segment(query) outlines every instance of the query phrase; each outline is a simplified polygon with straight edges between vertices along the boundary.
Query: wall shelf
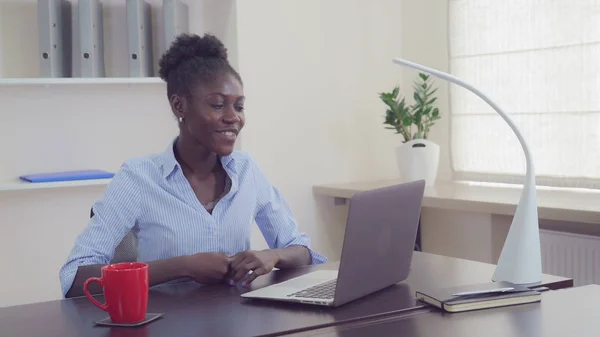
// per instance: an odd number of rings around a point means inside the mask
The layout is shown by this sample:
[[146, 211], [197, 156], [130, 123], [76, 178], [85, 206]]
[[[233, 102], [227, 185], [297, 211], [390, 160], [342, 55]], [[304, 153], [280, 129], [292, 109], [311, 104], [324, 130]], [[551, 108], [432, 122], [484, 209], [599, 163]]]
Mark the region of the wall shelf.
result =
[[108, 184], [112, 179], [93, 179], [91, 180], [63, 181], [59, 182], [37, 183], [31, 183], [19, 180], [5, 181], [0, 181], [0, 192], [5, 191], [12, 191], [33, 190], [38, 189], [61, 188], [75, 187], [96, 186], [104, 186]]
[[0, 86], [17, 86], [58, 85], [104, 84], [158, 84], [163, 83], [162, 79], [158, 77], [106, 77], [102, 78], [0, 78]]

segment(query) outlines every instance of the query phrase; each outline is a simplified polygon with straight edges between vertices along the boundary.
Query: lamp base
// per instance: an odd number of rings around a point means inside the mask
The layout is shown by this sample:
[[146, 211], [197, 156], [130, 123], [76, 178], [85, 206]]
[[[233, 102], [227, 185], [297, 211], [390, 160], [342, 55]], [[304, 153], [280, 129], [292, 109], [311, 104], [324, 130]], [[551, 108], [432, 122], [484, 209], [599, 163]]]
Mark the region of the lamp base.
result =
[[520, 201], [518, 205], [500, 256], [493, 278], [494, 281], [506, 281], [515, 284], [528, 284], [537, 283], [542, 281], [542, 268], [541, 251], [538, 216], [536, 199], [535, 182], [533, 177], [527, 176], [523, 189]]

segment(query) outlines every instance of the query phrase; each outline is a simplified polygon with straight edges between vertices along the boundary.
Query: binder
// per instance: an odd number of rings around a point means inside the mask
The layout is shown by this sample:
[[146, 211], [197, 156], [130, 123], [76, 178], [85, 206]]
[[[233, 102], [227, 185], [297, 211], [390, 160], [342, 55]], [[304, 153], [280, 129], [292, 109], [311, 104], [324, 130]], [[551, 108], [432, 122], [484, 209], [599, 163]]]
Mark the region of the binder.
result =
[[153, 77], [152, 42], [151, 9], [149, 4], [144, 0], [126, 0], [126, 11], [128, 31], [129, 69], [129, 77]]
[[189, 25], [188, 6], [180, 0], [163, 0], [163, 11], [164, 33], [164, 48], [163, 52], [167, 50], [175, 39], [181, 34], [189, 32]]
[[79, 33], [80, 51], [79, 56], [81, 77], [105, 77], [104, 53], [103, 30], [102, 3], [98, 0], [78, 0]]
[[67, 171], [61, 172], [39, 173], [20, 176], [19, 178], [24, 181], [34, 183], [52, 182], [69, 181], [84, 180], [105, 179], [109, 179], [114, 177], [114, 173], [96, 169], [91, 169], [89, 170], [85, 170]]
[[71, 36], [72, 32], [71, 21], [71, 5], [69, 1], [63, 0], [37, 0], [37, 7], [38, 31], [39, 37], [38, 41], [40, 62], [40, 77], [71, 77], [72, 73], [72, 47]]

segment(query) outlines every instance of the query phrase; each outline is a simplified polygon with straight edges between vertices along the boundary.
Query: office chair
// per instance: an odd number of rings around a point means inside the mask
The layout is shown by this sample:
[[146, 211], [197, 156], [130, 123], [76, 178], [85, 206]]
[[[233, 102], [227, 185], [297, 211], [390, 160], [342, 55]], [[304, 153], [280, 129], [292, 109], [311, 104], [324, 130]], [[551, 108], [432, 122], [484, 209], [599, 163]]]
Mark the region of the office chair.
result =
[[[115, 249], [113, 257], [109, 263], [132, 262], [137, 262], [137, 254], [138, 242], [137, 235], [131, 230], [122, 240], [119, 244]], [[90, 212], [90, 218], [94, 216], [93, 207]]]

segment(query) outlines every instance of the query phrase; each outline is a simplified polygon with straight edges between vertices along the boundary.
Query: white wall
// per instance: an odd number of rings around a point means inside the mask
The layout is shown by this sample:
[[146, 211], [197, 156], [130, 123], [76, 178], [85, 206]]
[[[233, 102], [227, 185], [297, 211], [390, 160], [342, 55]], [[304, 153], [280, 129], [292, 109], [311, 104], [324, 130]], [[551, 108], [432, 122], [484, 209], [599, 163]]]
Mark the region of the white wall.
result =
[[[339, 258], [347, 206], [334, 206], [331, 199], [314, 196], [311, 189], [314, 184], [390, 178], [397, 176], [393, 149], [399, 144], [399, 137], [383, 127], [384, 107], [376, 95], [399, 84], [408, 91], [416, 74], [391, 63], [393, 57], [399, 56], [447, 71], [446, 1], [383, 0], [377, 1], [351, 0], [265, 0], [243, 1], [204, 0], [190, 2], [191, 32], [210, 32], [223, 39], [244, 80], [247, 99], [247, 128], [242, 132], [240, 148], [251, 154], [285, 196], [297, 218], [301, 229], [311, 234], [315, 248], [333, 260]], [[25, 173], [93, 167], [116, 170], [122, 161], [130, 157], [163, 150], [176, 131], [165, 97], [163, 84], [138, 86], [118, 85], [3, 87], [0, 91], [0, 181]], [[87, 223], [90, 205], [102, 194], [102, 186], [40, 191], [0, 192], [0, 262], [11, 274], [3, 277], [0, 292], [0, 306], [12, 305], [60, 298], [58, 270], [69, 252], [75, 237]], [[424, 249], [444, 254], [492, 261], [496, 255], [493, 243], [502, 237], [502, 226], [492, 227], [492, 215], [426, 210], [423, 216]], [[437, 81], [440, 86], [440, 107], [442, 118], [432, 130], [431, 138], [442, 146], [439, 179], [450, 179], [447, 85]], [[0, 6], [0, 32], [5, 32], [11, 16], [10, 6]], [[2, 34], [0, 53], [6, 62], [16, 61], [1, 52], [19, 39]], [[256, 229], [253, 238], [254, 248], [264, 248], [264, 241]], [[466, 241], [464, 232], [476, 235], [480, 244], [475, 246]], [[114, 40], [113, 45], [123, 45], [123, 40]]]
[[[339, 259], [347, 210], [346, 206], [334, 206], [331, 199], [312, 195], [314, 184], [392, 178], [396, 176], [394, 149], [399, 143], [399, 137], [383, 127], [384, 106], [376, 95], [400, 83], [402, 90], [409, 90], [416, 73], [390, 63], [393, 57], [400, 56], [446, 71], [448, 66], [446, 0], [416, 1], [381, 0], [377, 1], [351, 0], [253, 0], [204, 0], [190, 2], [191, 31], [199, 33], [210, 32], [223, 39], [244, 80], [247, 99], [247, 125], [241, 136], [239, 147], [251, 154], [287, 199], [298, 220], [300, 228], [311, 235], [315, 248], [333, 260]], [[176, 131], [165, 97], [163, 84], [138, 86], [118, 85], [2, 87], [0, 91], [0, 181], [28, 172], [96, 167], [115, 171], [122, 161], [130, 157], [163, 150]], [[0, 307], [60, 298], [58, 270], [66, 257], [75, 237], [87, 223], [90, 205], [103, 193], [101, 186], [40, 191], [0, 192], [0, 264], [12, 273], [3, 276], [0, 291]], [[485, 214], [425, 209], [423, 213], [423, 248], [428, 251], [494, 263], [511, 219]], [[450, 179], [447, 84], [436, 80], [440, 88], [439, 101], [442, 118], [432, 129], [431, 139], [441, 145], [439, 180]], [[254, 249], [264, 248], [264, 241], [256, 229], [253, 238]], [[7, 18], [7, 7], [0, 6], [0, 18]], [[577, 225], [553, 223], [554, 229]], [[0, 39], [0, 56], [7, 41]], [[7, 27], [0, 21], [0, 34]]]
[[275, 0], [241, 1], [237, 2], [238, 49], [241, 74], [245, 83], [247, 125], [242, 137], [242, 148], [253, 156], [275, 185], [280, 188], [295, 213], [301, 228], [311, 235], [316, 248], [335, 261], [339, 256], [346, 212], [343, 207], [335, 208], [329, 198], [315, 198], [311, 188], [314, 184], [395, 177], [396, 171], [393, 150], [399, 139], [383, 126], [384, 107], [377, 96], [378, 92], [391, 89], [400, 79], [400, 69], [391, 63], [391, 59], [400, 53], [400, 26], [401, 3], [397, 1], [332, 0], [328, 1], [308, 0], [279, 1]]
[[[407, 59], [445, 72], [449, 72], [447, 18], [447, 0], [430, 0], [426, 1], [402, 0], [403, 8], [403, 13], [401, 17], [402, 29], [402, 57]], [[440, 160], [438, 174], [438, 180], [450, 180], [452, 174], [449, 149], [450, 141], [450, 134], [448, 88], [448, 82], [432, 77], [432, 82], [439, 87], [437, 94], [438, 99], [436, 103], [440, 110], [441, 117], [431, 129], [430, 139], [440, 145]], [[412, 103], [412, 84], [419, 73], [415, 70], [405, 68], [401, 84], [401, 90], [405, 91], [408, 100]]]
[[[398, 138], [382, 126], [384, 108], [377, 96], [378, 91], [389, 90], [399, 82], [401, 72], [390, 60], [400, 53], [400, 2], [391, 0], [374, 2], [358, 1], [238, 1], [206, 0], [190, 3], [191, 30], [198, 33], [211, 32], [224, 40], [234, 64], [238, 64], [246, 85], [248, 124], [241, 137], [241, 148], [251, 153], [275, 184], [281, 189], [297, 217], [301, 228], [312, 236], [315, 248], [335, 260], [339, 255], [346, 211], [343, 207], [331, 208], [330, 200], [314, 198], [311, 187], [318, 183], [392, 177], [396, 175], [395, 161], [391, 155]], [[163, 84], [138, 86], [118, 85], [60, 86], [4, 86], [0, 92], [0, 154], [0, 180], [12, 179], [23, 173], [91, 167], [116, 170], [122, 161], [130, 157], [163, 150], [176, 131], [165, 97]], [[68, 254], [75, 237], [87, 223], [90, 205], [102, 194], [102, 187], [78, 188], [12, 192], [0, 192], [0, 263], [11, 273], [3, 276], [0, 291], [0, 306], [12, 305], [60, 298], [58, 270]], [[265, 244], [256, 231], [253, 240], [257, 249]]]
[[[128, 158], [163, 151], [177, 134], [176, 124], [167, 102], [164, 84], [127, 85], [92, 84], [88, 85], [61, 85], [37, 86], [17, 85], [0, 87], [0, 184], [27, 173], [96, 168], [114, 171]], [[16, 191], [0, 191], [0, 265], [4, 267], [0, 285], [0, 307], [61, 298], [58, 271], [65, 261], [75, 238], [87, 224], [91, 205], [102, 195], [103, 187], [80, 187], [43, 190]], [[190, 15], [194, 20], [192, 31], [201, 33], [208, 30], [220, 38], [230, 47], [230, 53], [235, 63], [235, 2], [220, 0], [190, 1]], [[19, 16], [35, 17], [35, 3], [0, 3], [0, 33], [6, 33], [8, 28], [20, 24]], [[3, 34], [0, 40], [0, 55], [4, 56], [0, 71], [20, 62], [37, 69], [36, 59], [28, 61], [19, 48], [10, 48], [18, 45], [19, 35]], [[108, 45], [115, 47], [124, 45], [127, 36], [108, 33]], [[113, 24], [106, 27], [109, 32], [122, 12], [108, 8], [104, 10]], [[122, 74], [122, 64], [109, 63], [108, 75]], [[26, 46], [36, 48], [37, 30], [28, 37]], [[24, 73], [4, 72], [6, 76], [14, 77]], [[119, 5], [117, 0], [109, 0], [102, 3]], [[115, 52], [116, 48], [108, 48], [107, 54]], [[219, 13], [219, 21], [213, 17], [214, 13]]]
[[[37, 26], [30, 23], [36, 21], [36, 6], [35, 2], [10, 2], [0, 1], [0, 34], [2, 34], [0, 41], [0, 75], [7, 77], [34, 77], [39, 71], [39, 64], [37, 61], [38, 50], [35, 37], [37, 36]], [[10, 33], [14, 30], [32, 38], [21, 38], [20, 34]]]
[[[175, 124], [166, 101], [163, 85], [152, 85], [136, 87], [120, 86], [91, 86], [78, 87], [74, 86], [44, 87], [3, 87], [0, 91], [2, 106], [0, 110], [0, 176], [2, 180], [9, 180], [26, 173], [55, 171], [90, 168], [97, 168], [115, 171], [126, 158], [164, 150], [175, 133]], [[0, 264], [11, 273], [3, 275], [0, 290], [0, 305], [6, 305], [59, 298], [58, 269], [64, 262], [76, 236], [87, 223], [91, 205], [102, 193], [102, 187], [87, 187], [13, 192], [0, 190]]]
[[[421, 218], [421, 230], [422, 250], [429, 252], [491, 263], [496, 263], [512, 218], [484, 213], [434, 209], [424, 209]], [[437, 0], [425, 1], [403, 0], [402, 33], [402, 57], [445, 72], [449, 72], [448, 29], [448, 0]], [[451, 180], [452, 176], [450, 145], [450, 118], [448, 88], [448, 82], [434, 78], [435, 83], [439, 86], [437, 103], [440, 109], [441, 118], [432, 129], [430, 139], [440, 145], [440, 160], [438, 174], [438, 181]], [[402, 79], [403, 87], [409, 88], [418, 72], [407, 70]]]

